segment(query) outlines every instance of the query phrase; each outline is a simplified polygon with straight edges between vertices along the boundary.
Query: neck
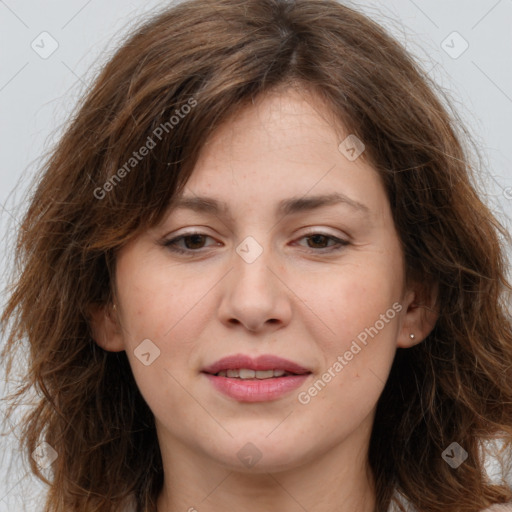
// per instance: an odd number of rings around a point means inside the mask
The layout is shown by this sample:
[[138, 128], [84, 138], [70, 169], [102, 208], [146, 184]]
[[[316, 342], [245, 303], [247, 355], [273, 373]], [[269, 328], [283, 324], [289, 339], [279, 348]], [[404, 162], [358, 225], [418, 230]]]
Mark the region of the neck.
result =
[[[263, 466], [256, 472], [257, 464], [249, 473], [221, 465], [185, 446], [172, 442], [165, 443], [165, 436], [159, 436], [164, 466], [164, 484], [157, 503], [157, 512], [223, 512], [227, 510], [243, 510], [247, 512], [296, 512], [300, 511], [317, 512], [373, 512], [375, 505], [375, 490], [372, 476], [367, 464], [367, 452], [360, 449], [361, 444], [352, 439], [347, 439], [342, 443], [329, 449], [314, 460], [304, 460], [290, 468], [278, 471]], [[354, 435], [364, 437], [365, 433], [360, 431]]]

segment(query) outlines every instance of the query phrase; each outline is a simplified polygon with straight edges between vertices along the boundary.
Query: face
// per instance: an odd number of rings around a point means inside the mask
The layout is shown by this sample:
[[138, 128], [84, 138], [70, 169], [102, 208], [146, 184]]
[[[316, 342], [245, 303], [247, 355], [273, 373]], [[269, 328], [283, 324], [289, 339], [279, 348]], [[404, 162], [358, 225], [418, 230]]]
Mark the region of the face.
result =
[[[415, 292], [404, 288], [403, 257], [386, 194], [377, 172], [341, 142], [350, 134], [340, 135], [328, 121], [315, 97], [289, 91], [269, 94], [222, 126], [207, 143], [181, 198], [183, 205], [171, 208], [161, 223], [129, 243], [117, 256], [117, 313], [100, 327], [99, 341], [108, 350], [126, 350], [137, 385], [155, 416], [160, 443], [170, 450], [187, 451], [205, 462], [248, 471], [247, 455], [261, 457], [254, 471], [285, 470], [312, 461], [333, 449], [366, 450], [376, 403], [386, 381], [397, 346], [406, 347], [413, 343], [408, 334], [415, 331], [417, 343], [423, 335], [409, 307]], [[207, 374], [232, 367], [254, 371], [216, 375]], [[283, 370], [293, 374], [266, 378], [273, 373], [253, 373], [257, 370]], [[217, 361], [230, 356], [237, 357], [212, 368]]]

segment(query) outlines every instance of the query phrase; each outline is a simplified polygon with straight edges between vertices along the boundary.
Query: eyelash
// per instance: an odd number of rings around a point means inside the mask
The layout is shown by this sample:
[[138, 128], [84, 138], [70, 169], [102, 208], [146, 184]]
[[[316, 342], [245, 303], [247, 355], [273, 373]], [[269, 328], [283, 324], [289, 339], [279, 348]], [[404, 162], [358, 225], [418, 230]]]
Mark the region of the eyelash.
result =
[[[194, 253], [199, 253], [202, 248], [196, 250], [192, 249], [184, 249], [177, 247], [177, 243], [187, 238], [195, 236], [201, 236], [211, 238], [210, 236], [200, 232], [189, 232], [191, 233], [186, 233], [172, 239], [163, 241], [162, 244], [171, 251], [180, 254], [192, 255]], [[311, 238], [315, 236], [321, 236], [336, 242], [335, 246], [321, 248], [317, 250], [310, 248], [311, 251], [316, 253], [320, 252], [327, 253], [334, 252], [342, 250], [346, 246], [351, 245], [348, 241], [335, 237], [326, 233], [318, 232], [312, 232], [304, 235], [299, 239], [307, 238]]]

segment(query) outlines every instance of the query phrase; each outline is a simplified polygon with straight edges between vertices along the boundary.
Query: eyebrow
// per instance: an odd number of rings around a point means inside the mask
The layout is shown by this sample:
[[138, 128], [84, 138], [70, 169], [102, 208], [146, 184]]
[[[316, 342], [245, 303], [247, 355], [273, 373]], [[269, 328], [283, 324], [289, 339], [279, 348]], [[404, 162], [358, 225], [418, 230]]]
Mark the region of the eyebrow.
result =
[[[371, 213], [369, 207], [341, 193], [331, 193], [322, 195], [297, 197], [281, 200], [278, 204], [276, 210], [276, 214], [286, 215], [308, 211], [322, 207], [343, 204], [348, 206], [356, 211], [367, 215]], [[227, 204], [212, 198], [201, 196], [183, 196], [172, 203], [172, 208], [190, 209], [194, 211], [215, 214], [222, 213], [228, 213], [229, 209]]]

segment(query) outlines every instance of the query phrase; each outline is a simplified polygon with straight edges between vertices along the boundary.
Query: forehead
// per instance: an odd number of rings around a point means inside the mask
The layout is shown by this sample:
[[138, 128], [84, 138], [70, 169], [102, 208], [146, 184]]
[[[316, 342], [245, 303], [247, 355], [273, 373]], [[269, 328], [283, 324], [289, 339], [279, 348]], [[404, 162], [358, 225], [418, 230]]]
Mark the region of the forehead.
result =
[[363, 157], [350, 160], [340, 148], [340, 144], [348, 135], [338, 123], [335, 127], [331, 120], [333, 116], [322, 103], [309, 96], [292, 90], [260, 97], [258, 101], [244, 108], [217, 129], [203, 147], [196, 165], [181, 197], [173, 204], [199, 211], [219, 212], [230, 208], [231, 204], [250, 201], [270, 207], [278, 213], [290, 213], [327, 204], [340, 204], [361, 214], [369, 214], [383, 211], [387, 198], [380, 178], [375, 169], [365, 162]]

